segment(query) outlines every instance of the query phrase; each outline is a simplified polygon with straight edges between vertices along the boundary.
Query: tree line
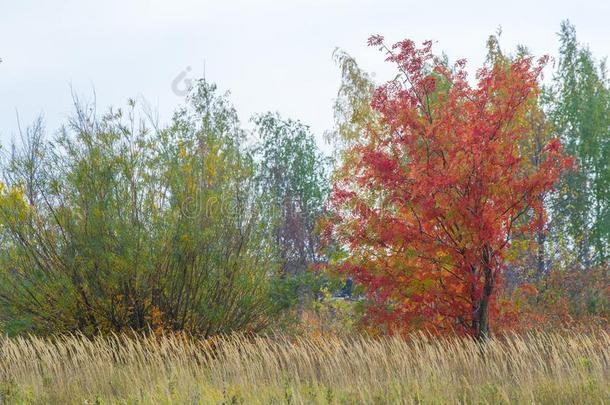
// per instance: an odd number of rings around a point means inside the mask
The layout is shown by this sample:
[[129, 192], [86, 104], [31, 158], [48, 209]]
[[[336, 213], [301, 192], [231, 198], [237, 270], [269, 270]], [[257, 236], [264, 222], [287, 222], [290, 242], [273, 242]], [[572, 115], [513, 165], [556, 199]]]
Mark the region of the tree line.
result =
[[[3, 331], [46, 333], [77, 331], [89, 334], [128, 330], [182, 331], [205, 336], [232, 332], [294, 327], [313, 314], [323, 322], [372, 331], [390, 333], [420, 329], [458, 332], [484, 338], [497, 331], [544, 323], [607, 322], [610, 290], [608, 286], [610, 146], [610, 91], [605, 64], [596, 60], [589, 49], [578, 43], [573, 25], [561, 24], [559, 56], [547, 84], [540, 77], [549, 60], [533, 58], [524, 46], [511, 55], [501, 49], [498, 34], [488, 38], [488, 59], [474, 79], [468, 78], [463, 59], [454, 63], [433, 53], [430, 41], [419, 46], [408, 39], [389, 47], [379, 35], [368, 40], [397, 68], [397, 79], [377, 85], [346, 52], [335, 52], [342, 79], [334, 108], [336, 125], [326, 136], [334, 151], [325, 157], [306, 124], [270, 112], [252, 117], [253, 130], [245, 130], [228, 96], [207, 81], [199, 80], [167, 126], [161, 127], [142, 117], [134, 100], [99, 117], [93, 107], [77, 101], [71, 118], [54, 136], [48, 136], [41, 118], [20, 133], [20, 139], [3, 152], [0, 201], [0, 316]], [[351, 300], [332, 299], [346, 284], [355, 284]]]

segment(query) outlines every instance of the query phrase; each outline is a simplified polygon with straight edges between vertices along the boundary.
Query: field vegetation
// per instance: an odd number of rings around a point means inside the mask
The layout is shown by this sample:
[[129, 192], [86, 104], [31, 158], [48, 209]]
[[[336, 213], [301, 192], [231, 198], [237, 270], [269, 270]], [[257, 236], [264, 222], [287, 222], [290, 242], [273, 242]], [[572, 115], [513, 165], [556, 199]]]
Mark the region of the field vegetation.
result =
[[5, 403], [70, 404], [348, 404], [360, 403], [381, 404], [545, 404], [571, 403], [604, 404], [610, 399], [610, 334], [599, 331], [594, 333], [532, 333], [524, 335], [510, 335], [484, 344], [469, 338], [449, 337], [439, 338], [419, 333], [406, 337], [307, 337], [227, 335], [201, 340], [178, 335], [146, 336], [113, 335], [91, 339], [80, 335], [68, 335], [49, 338], [30, 337], [4, 338], [0, 346], [1, 395]]

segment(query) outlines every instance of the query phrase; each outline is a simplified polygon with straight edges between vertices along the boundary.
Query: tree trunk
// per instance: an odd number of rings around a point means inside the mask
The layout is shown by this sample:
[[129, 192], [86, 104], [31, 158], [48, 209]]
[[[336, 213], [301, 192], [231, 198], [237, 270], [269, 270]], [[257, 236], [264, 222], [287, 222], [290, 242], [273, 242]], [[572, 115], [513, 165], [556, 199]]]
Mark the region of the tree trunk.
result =
[[490, 338], [489, 319], [489, 306], [490, 300], [495, 284], [495, 276], [493, 270], [490, 265], [490, 260], [488, 250], [485, 250], [483, 257], [483, 266], [484, 284], [482, 294], [475, 311], [473, 322], [473, 328], [477, 339], [482, 340], [486, 340]]
[[[537, 250], [536, 257], [536, 261], [537, 273], [535, 277], [536, 282], [546, 278], [547, 274], [546, 255], [545, 247], [546, 237], [546, 232], [543, 226], [541, 226], [536, 233]], [[541, 223], [543, 219], [542, 214], [540, 212], [538, 219]], [[541, 197], [542, 203], [544, 203], [543, 197]]]
[[489, 306], [489, 297], [482, 297], [479, 305], [479, 309], [477, 315], [477, 328], [476, 333], [477, 339], [482, 340], [486, 340], [490, 337], [489, 328], [488, 318]]
[[546, 237], [543, 229], [537, 232], [537, 245], [538, 243], [537, 252], [537, 280], [544, 279], [546, 276], [546, 264], [545, 245], [544, 247]]

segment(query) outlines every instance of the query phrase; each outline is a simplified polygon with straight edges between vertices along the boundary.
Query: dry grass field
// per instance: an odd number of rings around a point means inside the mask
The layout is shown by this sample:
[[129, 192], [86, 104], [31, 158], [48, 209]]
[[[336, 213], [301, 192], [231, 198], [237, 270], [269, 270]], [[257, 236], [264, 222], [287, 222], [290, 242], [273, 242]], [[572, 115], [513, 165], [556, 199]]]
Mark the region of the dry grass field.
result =
[[136, 338], [124, 336], [99, 337], [91, 340], [80, 336], [66, 336], [46, 339], [34, 337], [4, 338], [0, 341], [1, 403], [34, 404], [405, 404], [610, 404], [610, 336], [606, 331], [590, 334], [537, 334], [508, 337], [481, 345], [473, 341], [457, 338], [435, 339], [416, 334], [409, 339], [389, 338], [375, 339], [363, 337], [354, 339], [227, 336], [208, 340], [189, 339], [173, 336]]

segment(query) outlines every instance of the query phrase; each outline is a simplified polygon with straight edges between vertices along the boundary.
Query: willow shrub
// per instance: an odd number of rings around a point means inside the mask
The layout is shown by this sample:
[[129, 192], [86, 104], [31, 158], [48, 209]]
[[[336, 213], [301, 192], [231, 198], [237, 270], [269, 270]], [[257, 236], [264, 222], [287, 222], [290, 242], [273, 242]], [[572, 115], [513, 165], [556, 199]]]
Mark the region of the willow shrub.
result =
[[281, 300], [273, 299], [281, 285], [277, 269], [277, 252], [269, 238], [268, 219], [262, 215], [262, 201], [254, 172], [257, 166], [244, 144], [244, 133], [233, 108], [214, 86], [200, 81], [189, 96], [187, 105], [177, 112], [168, 128], [150, 131], [136, 116], [134, 101], [126, 111], [112, 111], [98, 119], [92, 109], [77, 105], [74, 116], [52, 142], [43, 140], [41, 125], [35, 126], [22, 135], [21, 145], [4, 158], [4, 181], [0, 196], [0, 312], [8, 332], [30, 331], [43, 333], [78, 330], [89, 334], [109, 331], [153, 329], [178, 330], [204, 335], [265, 328], [279, 313]]

